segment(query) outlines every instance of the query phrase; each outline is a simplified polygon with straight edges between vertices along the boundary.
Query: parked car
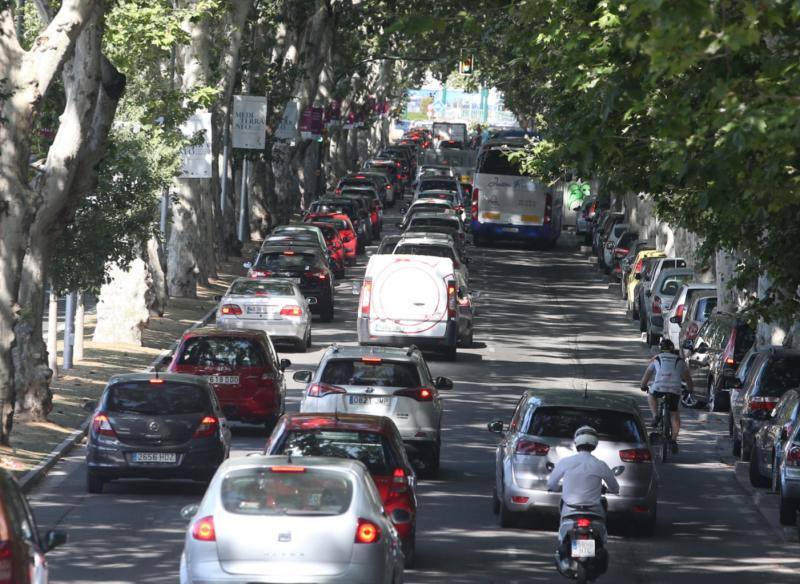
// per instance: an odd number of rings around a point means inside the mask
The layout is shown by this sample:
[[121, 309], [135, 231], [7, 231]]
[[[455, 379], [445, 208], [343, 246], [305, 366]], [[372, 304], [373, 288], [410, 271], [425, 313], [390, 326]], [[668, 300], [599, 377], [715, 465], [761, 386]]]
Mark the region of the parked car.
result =
[[712, 284], [692, 281], [684, 283], [680, 288], [675, 296], [669, 311], [665, 312], [662, 336], [669, 339], [675, 347], [679, 347], [679, 332], [689, 304], [694, 295], [704, 292], [716, 290], [716, 285]]
[[618, 241], [629, 231], [630, 227], [627, 223], [620, 222], [615, 224], [609, 233], [604, 243], [601, 251], [598, 255], [599, 262], [601, 267], [606, 273], [610, 272], [613, 267], [613, 253]]
[[628, 286], [628, 278], [635, 264], [637, 258], [640, 252], [645, 251], [654, 250], [652, 244], [645, 240], [634, 239], [630, 244], [627, 251], [619, 260], [616, 264], [614, 271], [614, 275], [620, 282], [621, 294], [622, 300], [627, 300]]
[[640, 325], [640, 332], [647, 332], [648, 324], [646, 305], [651, 302], [647, 293], [652, 291], [653, 285], [662, 270], [667, 269], [685, 268], [687, 264], [684, 258], [674, 258], [661, 257], [657, 258], [647, 258], [641, 275], [634, 310], [639, 315]]
[[690, 268], [663, 269], [655, 277], [652, 288], [645, 292], [646, 301], [644, 305], [644, 310], [647, 320], [646, 339], [647, 345], [657, 345], [662, 335], [664, 322], [664, 314], [669, 311], [673, 300], [681, 285], [694, 279], [694, 271]]
[[627, 301], [627, 311], [635, 321], [639, 319], [638, 288], [643, 277], [646, 272], [645, 267], [648, 261], [654, 263], [656, 259], [665, 257], [665, 253], [657, 250], [644, 250], [638, 253], [627, 276], [627, 291], [623, 296]]
[[305, 352], [311, 345], [311, 313], [307, 302], [296, 283], [282, 279], [272, 279], [260, 280], [249, 278], [236, 278], [223, 297], [219, 297], [216, 319], [217, 326], [224, 329], [236, 329], [261, 330], [268, 334], [274, 344], [286, 343], [291, 344], [296, 351]]
[[779, 516], [781, 524], [789, 526], [797, 526], [797, 514], [800, 509], [800, 424], [795, 420], [792, 430], [786, 439], [781, 441], [781, 448], [773, 475], [773, 489], [780, 493]]
[[752, 363], [749, 367], [743, 383], [735, 378], [734, 383], [737, 390], [732, 396], [731, 408], [733, 443], [733, 454], [745, 461], [750, 460], [754, 437], [767, 420], [771, 412], [783, 394], [790, 389], [800, 387], [800, 351], [779, 347], [770, 347], [757, 352]]
[[264, 455], [291, 455], [294, 461], [303, 462], [300, 457], [319, 456], [356, 459], [364, 463], [377, 487], [386, 513], [391, 519], [401, 538], [406, 568], [413, 567], [416, 547], [415, 542], [417, 512], [416, 477], [408, 457], [397, 427], [391, 419], [385, 416], [335, 413], [297, 413], [283, 416], [270, 437], [264, 451]]
[[655, 530], [657, 514], [658, 480], [645, 428], [635, 399], [606, 392], [585, 394], [579, 391], [549, 390], [528, 390], [523, 393], [508, 424], [499, 419], [489, 424], [489, 430], [501, 436], [496, 452], [496, 481], [493, 496], [493, 507], [502, 527], [513, 527], [523, 515], [533, 513], [556, 514], [559, 509], [561, 494], [547, 491], [547, 478], [554, 465], [562, 458], [574, 454], [574, 433], [580, 426], [589, 425], [598, 431], [600, 442], [593, 454], [614, 470], [620, 485], [620, 495], [607, 494], [609, 516], [623, 516], [644, 532], [651, 533]]
[[391, 520], [382, 510], [381, 497], [364, 464], [359, 461], [336, 458], [303, 457], [298, 463], [285, 456], [250, 456], [230, 459], [222, 465], [209, 486], [200, 504], [183, 507], [181, 514], [190, 521], [186, 534], [180, 564], [180, 584], [279, 582], [313, 582], [331, 584], [395, 584], [402, 582], [403, 556], [400, 537]]
[[404, 442], [413, 445], [417, 452], [415, 457], [423, 463], [426, 475], [435, 476], [439, 468], [443, 406], [439, 391], [452, 389], [452, 381], [443, 377], [433, 378], [421, 352], [414, 347], [403, 349], [371, 347], [342, 347], [333, 344], [323, 355], [315, 372], [299, 371], [294, 374], [294, 380], [308, 384], [302, 398], [299, 411], [308, 413], [333, 412], [384, 415], [391, 418], [399, 430]]
[[[780, 487], [779, 471], [785, 448], [789, 439], [797, 425], [800, 414], [800, 390], [792, 389], [785, 392], [769, 416], [762, 428], [755, 434], [750, 458], [749, 475], [751, 485], [755, 487]], [[781, 522], [786, 524], [788, 520], [794, 519], [789, 525], [796, 524], [797, 505], [790, 505], [788, 509], [781, 509]]]
[[93, 414], [87, 437], [86, 460], [86, 488], [89, 493], [101, 493], [106, 483], [112, 480], [126, 478], [210, 480], [217, 468], [229, 456], [231, 436], [227, 421], [219, 402], [207, 379], [191, 375], [155, 375], [151, 373], [136, 373], [113, 376], [109, 381]]
[[392, 254], [396, 246], [398, 241], [402, 238], [402, 234], [394, 234], [392, 235], [385, 235], [382, 239], [377, 249], [373, 255], [383, 255]]
[[19, 485], [10, 473], [4, 469], [0, 469], [0, 525], [2, 525], [2, 536], [0, 560], [0, 581], [9, 584], [49, 584], [49, 571], [46, 553], [67, 542], [66, 532], [59, 530], [52, 530], [45, 533], [40, 533], [28, 502]]
[[678, 337], [678, 342], [676, 345], [682, 357], [686, 358], [688, 352], [683, 346], [688, 346], [687, 341], [694, 342], [700, 328], [713, 312], [717, 305], [717, 294], [715, 289], [695, 293], [688, 304], [688, 308], [685, 310]]
[[270, 431], [277, 420], [285, 411], [286, 389], [283, 372], [292, 363], [287, 359], [279, 359], [267, 334], [262, 331], [211, 329], [196, 329], [184, 334], [168, 366], [170, 372], [201, 376], [211, 384], [223, 409], [226, 418], [253, 424], [265, 424]]
[[748, 323], [732, 314], [723, 312], [714, 312], [703, 324], [694, 340], [685, 342], [683, 349], [694, 384], [694, 391], [683, 398], [684, 405], [690, 407], [698, 403], [706, 404], [710, 411], [725, 411], [730, 405], [730, 387], [738, 364], [754, 343], [755, 337], [754, 331]]

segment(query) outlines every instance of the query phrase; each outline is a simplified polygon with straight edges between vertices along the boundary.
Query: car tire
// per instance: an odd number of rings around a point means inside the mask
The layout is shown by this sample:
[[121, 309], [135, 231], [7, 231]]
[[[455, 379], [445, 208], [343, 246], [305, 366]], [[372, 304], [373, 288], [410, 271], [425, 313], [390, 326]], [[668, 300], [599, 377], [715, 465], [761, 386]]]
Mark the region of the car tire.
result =
[[658, 344], [660, 339], [661, 335], [656, 334], [651, 332], [651, 331], [648, 327], [647, 332], [647, 342], [648, 346], [653, 346]]
[[103, 490], [106, 480], [101, 477], [97, 473], [87, 469], [86, 476], [86, 489], [88, 493], [93, 494], [101, 494]]
[[647, 319], [645, 311], [640, 308], [639, 313], [639, 326], [640, 332], [646, 332], [647, 330]]
[[334, 305], [332, 299], [325, 307], [321, 312], [320, 315], [322, 322], [329, 323], [334, 320]]
[[294, 352], [301, 353], [305, 353], [308, 346], [307, 338], [302, 338], [297, 340], [293, 344], [293, 348]]
[[499, 515], [500, 509], [500, 501], [497, 495], [497, 491], [495, 486], [492, 491], [492, 511], [495, 516]]
[[797, 525], [797, 514], [800, 507], [800, 502], [796, 499], [781, 496], [779, 504], [779, 520], [781, 525], [792, 527]]
[[723, 411], [721, 404], [714, 386], [714, 382], [710, 382], [708, 388], [708, 394], [707, 407], [709, 412], [719, 412]]
[[311, 348], [313, 344], [312, 338], [312, 334], [310, 330], [309, 331], [306, 340], [306, 348]]
[[472, 347], [474, 340], [474, 329], [470, 328], [469, 334], [462, 339], [461, 344], [462, 348], [467, 348]]
[[634, 522], [634, 526], [635, 534], [642, 537], [652, 537], [655, 535], [657, 527], [657, 510], [655, 510], [644, 519], [639, 519]]
[[752, 486], [757, 488], [761, 488], [769, 486], [769, 480], [761, 475], [758, 469], [757, 456], [757, 450], [754, 446], [751, 450], [749, 470], [749, 479]]
[[457, 361], [457, 352], [458, 348], [456, 344], [449, 346], [444, 350], [443, 354], [445, 360], [450, 361]]
[[741, 457], [741, 442], [739, 438], [734, 433], [732, 436], [732, 456], [736, 457], [737, 459]]
[[403, 542], [402, 546], [404, 555], [404, 569], [413, 569], [415, 564], [416, 554], [416, 541], [415, 534], [412, 534], [409, 539], [410, 541]]
[[513, 528], [518, 526], [520, 519], [517, 513], [509, 510], [502, 499], [500, 499], [498, 517], [500, 528]]
[[426, 444], [422, 452], [424, 467], [422, 475], [425, 479], [430, 479], [434, 480], [438, 478], [440, 467], [441, 440], [440, 439], [435, 442]]

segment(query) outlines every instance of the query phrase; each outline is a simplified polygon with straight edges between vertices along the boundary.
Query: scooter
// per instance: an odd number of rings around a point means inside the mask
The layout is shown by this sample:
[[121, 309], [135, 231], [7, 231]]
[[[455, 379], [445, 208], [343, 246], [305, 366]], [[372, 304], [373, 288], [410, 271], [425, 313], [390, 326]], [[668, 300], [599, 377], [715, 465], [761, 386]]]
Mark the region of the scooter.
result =
[[[576, 507], [567, 505], [562, 514], [559, 531], [561, 543], [555, 554], [555, 562], [558, 572], [565, 577], [575, 580], [580, 584], [593, 581], [607, 571], [609, 557], [605, 545], [607, 537], [606, 520], [604, 515], [589, 507]], [[602, 505], [605, 507], [605, 498]]]

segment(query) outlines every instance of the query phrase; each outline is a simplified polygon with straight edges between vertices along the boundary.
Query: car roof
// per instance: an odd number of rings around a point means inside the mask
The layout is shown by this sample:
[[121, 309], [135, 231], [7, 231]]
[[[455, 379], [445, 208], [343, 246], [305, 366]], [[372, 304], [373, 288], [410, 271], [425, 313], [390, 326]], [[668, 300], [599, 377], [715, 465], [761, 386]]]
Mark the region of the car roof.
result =
[[289, 413], [284, 416], [287, 430], [298, 429], [319, 429], [358, 430], [381, 433], [394, 433], [394, 422], [389, 418], [385, 416], [347, 413]]
[[627, 412], [639, 416], [639, 406], [633, 397], [603, 390], [596, 390], [590, 389], [585, 392], [581, 390], [553, 390], [531, 389], [526, 391], [529, 404], [548, 407], [573, 407]]
[[420, 232], [413, 232], [408, 234], [404, 234], [398, 242], [398, 245], [408, 243], [421, 243], [433, 245], [438, 245], [450, 247], [454, 247], [455, 241], [451, 234]]
[[156, 372], [135, 372], [131, 373], [116, 374], [111, 376], [108, 381], [108, 385], [119, 383], [134, 382], [148, 382], [157, 377], [164, 380], [179, 383], [209, 386], [204, 377], [194, 375], [177, 373], [165, 373], [159, 372], [156, 376]]
[[418, 198], [413, 201], [409, 208], [410, 210], [415, 206], [421, 206], [421, 204], [435, 204], [447, 208], [453, 208], [453, 202], [449, 200], [437, 198], [427, 197], [422, 196], [427, 193], [442, 192], [442, 193], [455, 194], [454, 191], [436, 191], [430, 190], [421, 192]]
[[642, 259], [649, 258], [666, 257], [666, 252], [659, 250], [654, 250], [651, 249], [647, 250], [640, 250], [637, 255], [637, 260]]
[[213, 327], [195, 329], [184, 333], [183, 338], [185, 340], [198, 337], [230, 337], [251, 339], [262, 338], [263, 332], [259, 330], [237, 329], [224, 329]]
[[415, 356], [420, 356], [419, 350], [413, 346], [405, 348], [397, 347], [361, 346], [343, 345], [333, 344], [325, 351], [325, 356], [341, 358], [359, 358], [367, 356], [381, 357], [386, 359], [406, 361], [410, 360]]
[[267, 279], [263, 278], [237, 277], [231, 284], [226, 292], [226, 296], [233, 285], [242, 282], [261, 282], [280, 283], [288, 285], [293, 289], [293, 294], [298, 294], [299, 290], [298, 286], [295, 282], [288, 278], [281, 278], [271, 277]]

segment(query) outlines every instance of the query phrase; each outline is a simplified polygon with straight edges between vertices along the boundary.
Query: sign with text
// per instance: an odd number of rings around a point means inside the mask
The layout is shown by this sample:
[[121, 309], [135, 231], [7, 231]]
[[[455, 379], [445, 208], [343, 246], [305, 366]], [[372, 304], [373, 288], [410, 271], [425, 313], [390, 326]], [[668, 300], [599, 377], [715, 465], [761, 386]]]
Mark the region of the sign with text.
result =
[[304, 109], [300, 117], [299, 128], [301, 135], [304, 139], [309, 139], [321, 136], [323, 127], [323, 120], [324, 108], [320, 107], [309, 106]]
[[211, 136], [212, 128], [210, 112], [197, 112], [188, 119], [180, 128], [183, 135], [195, 142], [202, 141], [192, 146], [187, 147], [183, 152], [180, 178], [212, 178], [212, 159]]
[[294, 140], [299, 138], [298, 131], [299, 105], [298, 100], [294, 99], [287, 103], [280, 123], [274, 134], [276, 138], [284, 140]]
[[233, 100], [232, 143], [234, 148], [264, 150], [266, 141], [267, 107], [267, 98], [261, 96], [235, 95]]

